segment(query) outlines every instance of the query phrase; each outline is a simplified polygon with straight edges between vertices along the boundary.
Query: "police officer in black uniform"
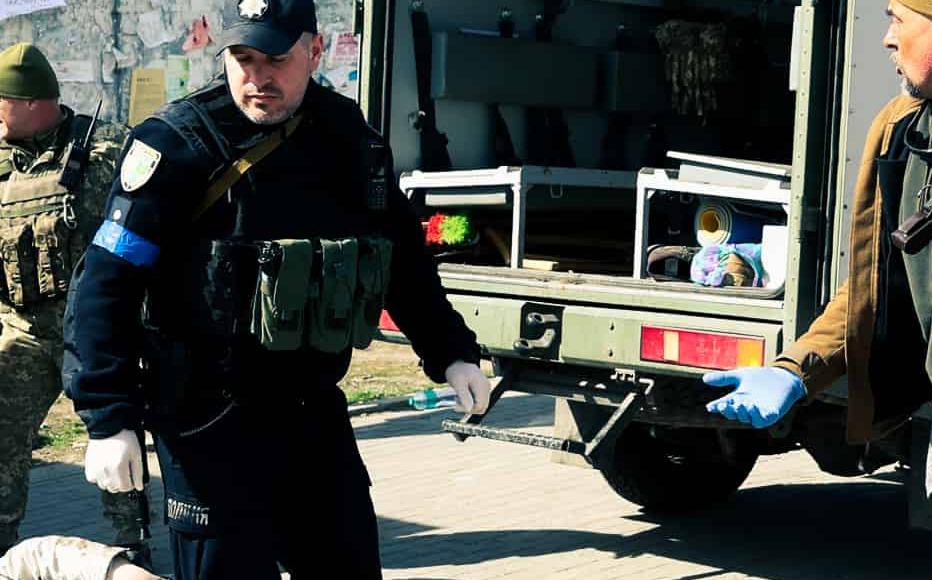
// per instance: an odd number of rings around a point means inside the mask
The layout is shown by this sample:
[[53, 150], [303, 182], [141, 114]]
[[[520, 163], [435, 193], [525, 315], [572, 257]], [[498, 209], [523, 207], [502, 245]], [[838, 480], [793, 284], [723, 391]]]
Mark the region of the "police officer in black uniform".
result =
[[483, 413], [488, 405], [489, 383], [477, 366], [480, 354], [474, 336], [445, 298], [436, 270], [424, 249], [421, 226], [398, 188], [385, 183], [393, 177], [388, 151], [352, 102], [315, 84], [311, 79], [324, 50], [311, 0], [226, 0], [223, 39], [224, 78], [156, 113], [134, 129], [108, 202], [107, 216], [73, 281], [66, 320], [66, 358], [72, 361], [65, 381], [91, 437], [86, 456], [88, 478], [102, 486], [129, 490], [141, 476], [138, 430], [153, 430], [166, 492], [166, 512], [178, 579], [278, 578], [278, 562], [296, 578], [310, 578], [314, 570], [335, 570], [339, 578], [380, 578], [376, 520], [369, 495], [369, 479], [357, 449], [338, 380], [345, 374], [353, 348], [369, 344], [383, 304], [424, 361], [425, 372], [435, 381], [451, 383], [465, 412]]

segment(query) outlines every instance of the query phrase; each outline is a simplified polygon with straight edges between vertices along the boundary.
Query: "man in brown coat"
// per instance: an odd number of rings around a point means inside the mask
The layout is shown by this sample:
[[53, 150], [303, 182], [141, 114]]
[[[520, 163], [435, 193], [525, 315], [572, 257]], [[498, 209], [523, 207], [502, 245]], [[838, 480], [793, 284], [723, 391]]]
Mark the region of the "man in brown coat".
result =
[[876, 117], [868, 134], [852, 204], [849, 276], [823, 313], [803, 336], [777, 357], [773, 366], [706, 374], [704, 381], [714, 386], [738, 388], [707, 406], [709, 411], [761, 428], [775, 424], [798, 400], [815, 397], [843, 375], [848, 375], [849, 400], [847, 429], [849, 442], [860, 444], [880, 435], [932, 397], [932, 358], [928, 348], [932, 319], [932, 250], [927, 243], [912, 249], [894, 241], [894, 234], [910, 218], [925, 208], [932, 210], [932, 94], [932, 0], [891, 0], [886, 8], [891, 22], [883, 41], [902, 78], [904, 95], [893, 99]]

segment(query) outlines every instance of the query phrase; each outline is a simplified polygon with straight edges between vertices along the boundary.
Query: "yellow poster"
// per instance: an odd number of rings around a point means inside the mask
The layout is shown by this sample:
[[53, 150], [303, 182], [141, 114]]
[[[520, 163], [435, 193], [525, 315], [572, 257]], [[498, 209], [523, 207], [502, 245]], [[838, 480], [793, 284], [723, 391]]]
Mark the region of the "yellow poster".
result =
[[133, 70], [131, 81], [129, 114], [128, 125], [133, 126], [137, 125], [166, 102], [166, 81], [164, 68], [140, 68]]

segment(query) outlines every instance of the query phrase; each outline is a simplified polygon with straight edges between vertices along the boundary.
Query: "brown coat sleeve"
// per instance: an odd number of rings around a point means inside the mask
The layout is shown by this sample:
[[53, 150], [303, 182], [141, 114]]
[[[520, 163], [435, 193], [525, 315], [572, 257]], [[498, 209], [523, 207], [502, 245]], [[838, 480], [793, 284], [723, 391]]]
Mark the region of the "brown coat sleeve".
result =
[[846, 281], [838, 291], [825, 310], [813, 323], [807, 332], [776, 358], [773, 366], [784, 368], [800, 376], [810, 396], [814, 395], [825, 390], [838, 378], [844, 375], [847, 371], [845, 348], [846, 322], [848, 310], [848, 282]]
[[[850, 372], [858, 384], [867, 378], [859, 376], [865, 371], [872, 338], [877, 286], [877, 249], [881, 206], [877, 181], [877, 159], [888, 151], [894, 125], [919, 108], [921, 101], [907, 97], [896, 97], [874, 119], [867, 136], [851, 205], [851, 230], [848, 278], [820, 316], [813, 322], [808, 331], [776, 358], [774, 366], [784, 368], [800, 376], [811, 397], [829, 388], [835, 380]], [[853, 360], [857, 368], [859, 377], [855, 377], [848, 364]], [[856, 285], [853, 295], [848, 289], [851, 283]]]

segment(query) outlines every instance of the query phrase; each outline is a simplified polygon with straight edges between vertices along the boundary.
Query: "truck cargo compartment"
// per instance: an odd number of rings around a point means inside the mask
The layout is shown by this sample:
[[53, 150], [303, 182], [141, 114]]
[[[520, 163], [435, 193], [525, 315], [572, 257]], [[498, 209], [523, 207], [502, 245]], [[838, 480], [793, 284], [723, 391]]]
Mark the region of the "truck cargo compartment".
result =
[[[389, 125], [400, 185], [421, 216], [430, 249], [441, 265], [604, 276], [635, 283], [645, 281], [661, 291], [690, 292], [702, 288], [771, 300], [781, 297], [790, 242], [791, 184], [796, 103], [791, 72], [796, 6], [711, 2], [654, 3], [581, 0], [571, 3], [519, 1], [504, 9], [488, 0], [470, 3], [467, 10], [458, 1], [436, 0], [396, 4]], [[441, 170], [426, 166], [425, 116], [451, 163]], [[433, 57], [414, 66], [410, 58], [418, 41], [411, 30], [420, 30], [420, 46], [428, 45]], [[429, 18], [429, 32], [415, 25], [411, 10]], [[762, 265], [765, 260], [775, 265], [776, 277]]]

